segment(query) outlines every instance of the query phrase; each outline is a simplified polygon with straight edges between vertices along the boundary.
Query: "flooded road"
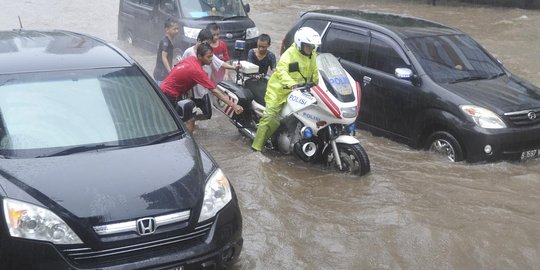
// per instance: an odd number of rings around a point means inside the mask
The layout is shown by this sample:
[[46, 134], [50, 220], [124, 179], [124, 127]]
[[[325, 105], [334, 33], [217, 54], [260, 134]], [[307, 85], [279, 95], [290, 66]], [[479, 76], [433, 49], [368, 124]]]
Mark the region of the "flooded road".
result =
[[[262, 155], [250, 151], [250, 142], [239, 134], [216, 110], [213, 120], [198, 123], [194, 136], [213, 155], [235, 187], [240, 203], [244, 220], [244, 246], [240, 260], [234, 269], [538, 269], [540, 265], [540, 159], [522, 163], [501, 162], [490, 164], [449, 164], [439, 157], [360, 131], [357, 135], [369, 155], [372, 165], [371, 174], [361, 178], [341, 175], [301, 161], [292, 157], [269, 153]], [[396, 4], [389, 1], [340, 0], [336, 1], [245, 0], [252, 6], [250, 15], [262, 32], [270, 34], [273, 40], [271, 48], [275, 53], [279, 50], [281, 39], [302, 11], [319, 8], [347, 8], [398, 13], [431, 19], [460, 29], [469, 34], [519, 76], [540, 86], [540, 11], [516, 9], [481, 7], [433, 6], [405, 1]], [[0, 29], [19, 28], [17, 15], [21, 15], [25, 28], [49, 29], [58, 28], [88, 33], [112, 42], [129, 52], [151, 73], [155, 62], [155, 53], [132, 47], [116, 40], [118, 0], [81, 1], [39, 0], [10, 1], [1, 0]]]

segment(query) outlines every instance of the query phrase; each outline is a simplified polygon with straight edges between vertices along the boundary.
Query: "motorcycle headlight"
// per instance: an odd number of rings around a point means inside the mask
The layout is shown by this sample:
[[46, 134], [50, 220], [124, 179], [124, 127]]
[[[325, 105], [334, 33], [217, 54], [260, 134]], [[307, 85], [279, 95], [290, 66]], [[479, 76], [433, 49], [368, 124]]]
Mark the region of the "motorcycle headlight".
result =
[[506, 124], [503, 121], [498, 115], [491, 111], [487, 109], [481, 107], [470, 105], [461, 105], [460, 108], [465, 114], [471, 118], [476, 125], [482, 128], [491, 129], [497, 129], [506, 128]]
[[55, 214], [49, 210], [32, 204], [10, 199], [3, 199], [4, 216], [9, 230], [10, 235], [14, 237], [51, 242], [55, 244], [79, 244], [83, 242], [80, 239], [64, 221]]
[[220, 169], [217, 169], [211, 176], [207, 182], [205, 188], [204, 198], [201, 211], [198, 222], [201, 222], [213, 217], [224, 207], [232, 200], [232, 193], [230, 184], [228, 180]]
[[347, 107], [341, 108], [341, 112], [343, 117], [348, 118], [355, 118], [357, 115], [357, 107], [355, 106], [351, 107]]
[[196, 40], [199, 33], [202, 29], [198, 28], [193, 28], [184, 26], [183, 28], [184, 30], [184, 35], [189, 38], [194, 39]]
[[254, 27], [246, 29], [246, 39], [250, 39], [257, 38], [259, 35], [259, 31], [257, 27]]

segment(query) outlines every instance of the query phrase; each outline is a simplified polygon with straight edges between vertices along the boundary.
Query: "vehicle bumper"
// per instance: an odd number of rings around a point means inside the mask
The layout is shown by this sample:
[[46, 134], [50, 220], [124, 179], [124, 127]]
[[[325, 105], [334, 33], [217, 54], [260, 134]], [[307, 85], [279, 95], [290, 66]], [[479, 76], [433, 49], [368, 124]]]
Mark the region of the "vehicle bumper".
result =
[[13, 238], [6, 236], [5, 226], [0, 239], [0, 269], [102, 269], [106, 270], [127, 269], [150, 269], [171, 270], [176, 269], [180, 270], [201, 269], [224, 269], [228, 268], [237, 261], [243, 245], [242, 232], [242, 221], [237, 202], [235, 199], [217, 215], [210, 231], [203, 240], [197, 241], [187, 247], [179, 245], [152, 251], [133, 257], [105, 262], [78, 264], [66, 258], [56, 246], [50, 243]]
[[[520, 160], [522, 152], [540, 149], [540, 126], [533, 127], [519, 128], [491, 129], [485, 129], [474, 126], [463, 129], [462, 140], [466, 153], [467, 162], [493, 161], [502, 160]], [[486, 153], [484, 150], [488, 144], [492, 149], [491, 153]]]

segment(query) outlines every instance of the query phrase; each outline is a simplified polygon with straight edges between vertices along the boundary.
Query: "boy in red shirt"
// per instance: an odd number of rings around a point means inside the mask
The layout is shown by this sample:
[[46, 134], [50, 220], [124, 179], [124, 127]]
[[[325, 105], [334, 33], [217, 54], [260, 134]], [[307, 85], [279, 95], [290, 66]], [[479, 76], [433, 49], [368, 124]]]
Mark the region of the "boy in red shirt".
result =
[[229, 55], [228, 48], [225, 42], [219, 38], [220, 32], [220, 28], [218, 24], [216, 23], [211, 23], [207, 25], [206, 29], [210, 30], [213, 36], [213, 40], [210, 44], [212, 47], [214, 55], [215, 55], [221, 60], [225, 62], [229, 61]]
[[[180, 100], [183, 94], [185, 93], [197, 84], [199, 84], [206, 88], [219, 99], [229, 106], [233, 108], [236, 114], [242, 113], [243, 109], [240, 105], [236, 104], [220, 91], [216, 89], [216, 84], [209, 79], [207, 74], [202, 67], [204, 65], [209, 65], [212, 61], [213, 54], [211, 46], [205, 43], [201, 43], [197, 48], [197, 56], [191, 56], [183, 60], [174, 67], [162, 83], [160, 87], [162, 91], [168, 98], [174, 106], [176, 106], [176, 102]], [[186, 121], [186, 125], [189, 131], [193, 132], [195, 118]]]

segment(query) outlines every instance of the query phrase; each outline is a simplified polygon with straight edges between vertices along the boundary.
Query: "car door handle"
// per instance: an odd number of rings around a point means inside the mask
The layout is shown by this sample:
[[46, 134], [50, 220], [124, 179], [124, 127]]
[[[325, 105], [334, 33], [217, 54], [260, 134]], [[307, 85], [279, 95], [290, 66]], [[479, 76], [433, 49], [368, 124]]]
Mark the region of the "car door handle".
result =
[[371, 77], [365, 76], [363, 78], [363, 86], [364, 86], [368, 85], [371, 81]]

